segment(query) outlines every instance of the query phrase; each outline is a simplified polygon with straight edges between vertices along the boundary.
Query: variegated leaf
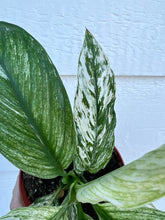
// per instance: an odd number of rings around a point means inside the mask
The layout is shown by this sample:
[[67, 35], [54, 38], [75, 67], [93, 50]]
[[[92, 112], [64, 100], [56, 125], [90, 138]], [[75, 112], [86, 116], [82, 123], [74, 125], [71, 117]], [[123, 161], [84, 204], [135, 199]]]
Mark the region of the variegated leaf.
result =
[[75, 134], [71, 107], [65, 90], [57, 71], [49, 57], [40, 44], [28, 33], [19, 27], [5, 22], [0, 22], [0, 152], [15, 165], [22, 170], [30, 174], [43, 178], [51, 178], [64, 174], [64, 169], [68, 167], [72, 160], [75, 148]]
[[110, 160], [114, 145], [114, 131], [116, 120], [114, 109], [115, 97], [115, 87], [114, 76], [109, 64], [108, 60], [104, 54], [102, 49], [93, 36], [86, 30], [85, 38], [82, 50], [80, 55], [78, 67], [78, 83], [74, 107], [74, 118], [76, 127], [77, 137], [77, 156], [75, 160], [75, 167], [77, 172], [81, 172], [85, 170], [94, 173], [105, 167], [105, 166]]
[[61, 189], [60, 188], [58, 189], [54, 192], [50, 194], [37, 198], [30, 206], [31, 207], [35, 207], [50, 206], [59, 206], [59, 200], [58, 202], [59, 194], [59, 193]]
[[144, 156], [137, 160], [110, 173], [103, 176], [98, 179], [84, 185], [78, 186], [76, 196], [78, 201], [84, 203], [88, 202], [93, 203], [97, 203], [102, 201], [106, 201], [110, 202], [116, 206], [120, 208], [132, 208], [136, 207], [141, 206], [148, 203], [165, 196], [165, 145], [162, 145], [161, 147], [144, 155]]
[[[13, 210], [6, 215], [0, 218], [0, 220], [33, 220], [38, 220], [36, 219], [45, 220], [53, 220], [56, 215], [61, 208], [62, 207], [51, 207], [46, 206], [42, 207], [35, 207], [21, 208]], [[66, 218], [64, 218], [60, 220], [69, 220]]]
[[109, 203], [104, 203], [106, 204], [99, 204], [95, 205], [95, 210], [97, 211], [100, 220], [164, 220], [165, 218], [165, 212], [160, 211], [152, 208], [143, 207], [134, 209], [127, 210], [119, 209], [113, 206]]

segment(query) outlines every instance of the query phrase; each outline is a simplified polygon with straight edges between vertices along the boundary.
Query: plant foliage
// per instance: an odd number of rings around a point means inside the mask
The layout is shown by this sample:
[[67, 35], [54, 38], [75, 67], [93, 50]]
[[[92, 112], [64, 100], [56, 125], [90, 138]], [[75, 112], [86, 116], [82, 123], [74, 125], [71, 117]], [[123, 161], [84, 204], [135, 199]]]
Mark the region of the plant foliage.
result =
[[[4, 22], [0, 22], [0, 153], [20, 169], [32, 175], [45, 179], [61, 176], [62, 180], [57, 191], [52, 194], [38, 199], [30, 207], [13, 210], [0, 219], [37, 219], [90, 220], [94, 218], [83, 212], [82, 203], [91, 203], [98, 219], [102, 220], [147, 219], [161, 220], [165, 218], [165, 212], [143, 206], [165, 195], [165, 145], [145, 155], [141, 158], [129, 164], [88, 183], [83, 176], [84, 171], [94, 174], [105, 167], [110, 160], [114, 146], [114, 131], [116, 123], [116, 118], [114, 109], [115, 97], [115, 86], [114, 75], [109, 63], [101, 47], [90, 32], [86, 30], [85, 37], [78, 64], [78, 82], [73, 114], [66, 91], [55, 67], [44, 49], [33, 37], [20, 27]], [[58, 196], [61, 190], [69, 192], [60, 204]], [[74, 166], [73, 170], [68, 172], [66, 170], [73, 161]]]
[[75, 162], [75, 167], [77, 172], [81, 172], [85, 170], [94, 173], [98, 172], [100, 169], [104, 168], [109, 161], [111, 157], [113, 151], [114, 145], [114, 130], [116, 123], [116, 118], [114, 109], [115, 95], [115, 88], [114, 75], [109, 63], [100, 46], [92, 35], [91, 35], [87, 29], [85, 36], [85, 38], [79, 60], [78, 69], [78, 83], [77, 90], [75, 98], [74, 113], [74, 118], [76, 127], [77, 137], [77, 156]]
[[40, 44], [30, 35], [22, 29], [14, 25], [1, 22], [0, 27], [0, 116], [0, 152], [8, 158], [11, 162], [24, 171], [33, 175], [44, 178], [52, 178], [60, 175], [64, 175], [64, 169], [68, 167], [73, 158], [75, 147], [75, 138], [71, 108], [67, 95], [57, 71], [47, 54]]

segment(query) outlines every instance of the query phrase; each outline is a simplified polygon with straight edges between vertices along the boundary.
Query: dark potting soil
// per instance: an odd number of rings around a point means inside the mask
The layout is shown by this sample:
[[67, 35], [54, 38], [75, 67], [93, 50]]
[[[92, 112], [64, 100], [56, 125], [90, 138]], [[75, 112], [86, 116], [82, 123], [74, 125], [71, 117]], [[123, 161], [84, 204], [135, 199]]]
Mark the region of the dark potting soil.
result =
[[114, 150], [110, 161], [106, 166], [105, 168], [100, 170], [99, 172], [92, 174], [88, 172], [85, 171], [83, 175], [88, 182], [98, 178], [116, 169], [117, 169], [123, 165], [119, 160], [117, 154], [115, 150]]
[[59, 184], [60, 179], [61, 181], [61, 177], [59, 177], [52, 179], [41, 179], [30, 175], [26, 173], [22, 172], [22, 176], [25, 188], [26, 191], [31, 201], [32, 202], [33, 202], [38, 198], [49, 194], [53, 192], [58, 189]]
[[[22, 173], [22, 178], [24, 183], [25, 189], [31, 201], [32, 202], [36, 201], [34, 200], [45, 195], [47, 195], [55, 191], [59, 186], [60, 180], [61, 182], [62, 177], [58, 177], [51, 179], [43, 179], [32, 176], [23, 172]], [[83, 176], [88, 182], [95, 179], [100, 177], [122, 166], [122, 164], [119, 160], [116, 151], [114, 150], [110, 161], [105, 168], [94, 174], [92, 174], [88, 172], [84, 172]], [[93, 217], [93, 219], [97, 220], [98, 218], [91, 204], [85, 203], [87, 204], [82, 204], [82, 207], [84, 212], [92, 217]], [[67, 169], [67, 171], [69, 171], [73, 169], [73, 165], [71, 164]]]

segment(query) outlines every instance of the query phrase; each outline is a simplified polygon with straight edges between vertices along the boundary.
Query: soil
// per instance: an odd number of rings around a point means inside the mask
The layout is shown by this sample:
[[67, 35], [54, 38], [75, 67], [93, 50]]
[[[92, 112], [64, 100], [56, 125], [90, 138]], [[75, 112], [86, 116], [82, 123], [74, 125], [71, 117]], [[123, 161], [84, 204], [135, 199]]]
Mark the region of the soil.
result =
[[[25, 188], [26, 191], [31, 201], [32, 202], [36, 201], [34, 200], [45, 195], [47, 195], [55, 191], [59, 186], [60, 180], [61, 182], [62, 177], [58, 177], [51, 179], [41, 179], [22, 172], [22, 176]], [[110, 161], [105, 168], [94, 174], [92, 174], [88, 172], [84, 172], [83, 176], [88, 182], [104, 175], [122, 166], [123, 165], [121, 161], [120, 162], [117, 154], [115, 150], [114, 150]], [[87, 204], [82, 204], [82, 207], [84, 212], [92, 217], [93, 217], [93, 219], [97, 220], [98, 218], [91, 204], [85, 203]], [[67, 170], [68, 171], [72, 170], [73, 169], [73, 165], [71, 164]]]
[[25, 188], [26, 191], [31, 201], [32, 202], [33, 202], [38, 198], [49, 194], [53, 192], [57, 189], [59, 185], [59, 181], [61, 180], [61, 177], [59, 177], [52, 179], [41, 179], [30, 175], [23, 172], [22, 171], [22, 176]]

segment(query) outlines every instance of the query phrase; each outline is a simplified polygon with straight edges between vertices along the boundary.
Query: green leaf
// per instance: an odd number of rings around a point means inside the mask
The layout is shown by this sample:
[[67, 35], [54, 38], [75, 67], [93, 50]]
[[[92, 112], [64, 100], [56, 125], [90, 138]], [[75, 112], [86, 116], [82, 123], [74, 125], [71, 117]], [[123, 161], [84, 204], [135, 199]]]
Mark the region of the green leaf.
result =
[[54, 220], [69, 220], [67, 215], [68, 205], [67, 203], [66, 205], [62, 206], [62, 207], [56, 214], [53, 219]]
[[67, 210], [67, 214], [68, 220], [73, 220], [71, 219], [75, 220], [78, 220], [77, 211], [77, 209], [76, 204], [73, 204], [69, 205], [69, 206]]
[[86, 184], [77, 187], [77, 192], [76, 197], [79, 202], [86, 203], [84, 202], [97, 203], [103, 201], [107, 201], [111, 203], [120, 208], [132, 208], [136, 207], [141, 206], [148, 203], [165, 196], [165, 145], [162, 145], [161, 147], [144, 155], [144, 156], [137, 160], [129, 164], [114, 171], [103, 176], [98, 179]]
[[61, 208], [62, 207], [51, 207], [45, 206], [43, 207], [35, 207], [21, 208], [13, 210], [6, 215], [0, 218], [0, 220], [30, 220], [34, 219], [47, 220], [53, 220], [56, 215]]
[[160, 211], [152, 208], [142, 207], [137, 209], [133, 209], [127, 210], [119, 209], [113, 206], [109, 203], [104, 203], [106, 204], [101, 204], [95, 205], [95, 209], [97, 212], [100, 218], [98, 219], [103, 220], [164, 220], [165, 218], [165, 212]]
[[93, 218], [88, 215], [84, 213], [80, 203], [78, 203], [77, 206], [77, 210], [78, 220], [93, 220]]
[[60, 208], [58, 207], [56, 207], [60, 209], [59, 210], [53, 217], [53, 220], [92, 220], [92, 218], [84, 213], [80, 213], [82, 214], [80, 215], [79, 209], [78, 209], [76, 204], [72, 203], [72, 204], [65, 205]]
[[[73, 203], [69, 205], [68, 206], [66, 211], [67, 212], [63, 214], [64, 217], [66, 213], [67, 215], [67, 220], [93, 220], [90, 216], [84, 213], [81, 207], [81, 204], [77, 204]], [[57, 220], [61, 219], [62, 216], [58, 216]]]
[[60, 186], [56, 191], [52, 193], [41, 197], [36, 199], [30, 206], [32, 207], [36, 207], [49, 206], [59, 206], [59, 201], [58, 199], [61, 188]]
[[68, 167], [72, 160], [75, 149], [75, 134], [71, 107], [65, 90], [57, 71], [49, 57], [40, 44], [28, 33], [19, 27], [5, 22], [0, 22], [0, 152], [10, 161], [20, 169], [32, 175], [43, 178], [52, 178], [60, 175], [64, 175], [64, 169]]
[[104, 54], [102, 49], [93, 36], [86, 30], [85, 38], [79, 60], [78, 69], [78, 83], [74, 107], [74, 118], [76, 127], [77, 137], [77, 156], [75, 159], [75, 167], [77, 172], [80, 173], [85, 170], [94, 173], [98, 172], [100, 169], [104, 168], [109, 161], [111, 157], [114, 146], [114, 130], [116, 123], [116, 118], [114, 110], [115, 96], [115, 88], [114, 75], [110, 67], [108, 60]]

